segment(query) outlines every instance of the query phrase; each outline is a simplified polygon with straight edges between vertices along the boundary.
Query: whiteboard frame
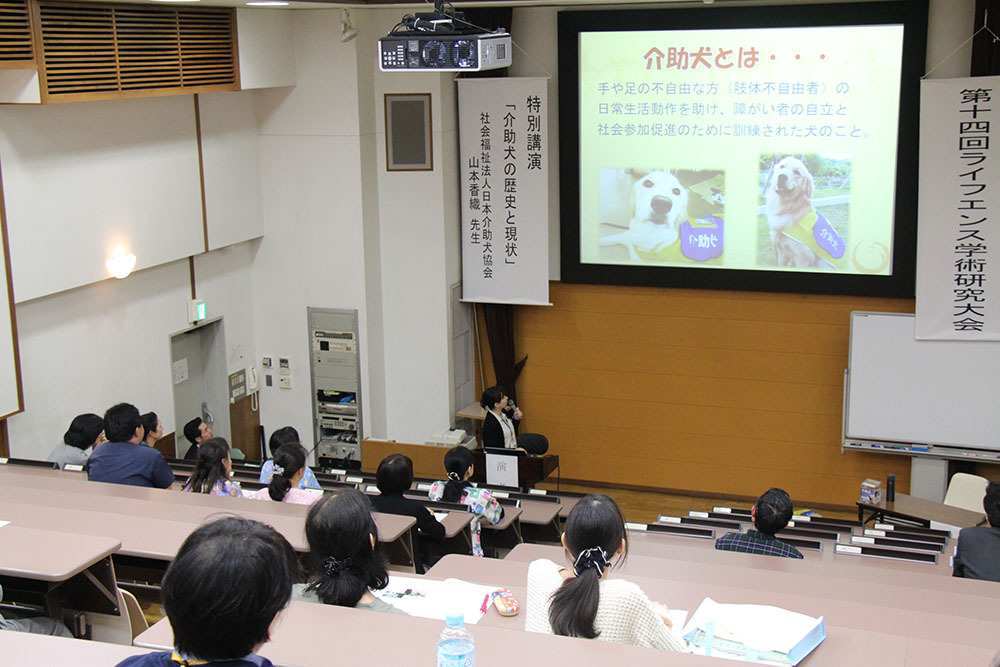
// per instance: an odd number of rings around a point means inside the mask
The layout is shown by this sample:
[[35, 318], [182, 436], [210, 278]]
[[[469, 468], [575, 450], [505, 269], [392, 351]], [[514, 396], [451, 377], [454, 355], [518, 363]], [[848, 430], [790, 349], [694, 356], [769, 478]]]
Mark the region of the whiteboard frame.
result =
[[869, 311], [852, 311], [848, 355], [848, 367], [844, 372], [844, 379], [842, 421], [842, 453], [846, 450], [860, 450], [893, 455], [962, 460], [977, 462], [1000, 463], [1000, 450], [929, 441], [917, 442], [898, 440], [852, 437], [848, 436], [848, 427], [850, 415], [850, 373], [851, 353], [854, 343], [854, 318], [859, 315], [892, 316], [906, 317], [915, 319], [915, 315], [906, 313], [889, 313]]

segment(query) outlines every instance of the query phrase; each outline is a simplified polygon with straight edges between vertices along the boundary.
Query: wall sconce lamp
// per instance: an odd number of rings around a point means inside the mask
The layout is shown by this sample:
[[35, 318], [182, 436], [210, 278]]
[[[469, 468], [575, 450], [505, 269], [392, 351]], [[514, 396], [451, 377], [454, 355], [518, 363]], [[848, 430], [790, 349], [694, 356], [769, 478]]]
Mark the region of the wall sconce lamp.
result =
[[108, 273], [113, 277], [119, 279], [123, 279], [130, 275], [136, 264], [137, 259], [135, 255], [131, 253], [121, 254], [108, 258], [105, 263]]

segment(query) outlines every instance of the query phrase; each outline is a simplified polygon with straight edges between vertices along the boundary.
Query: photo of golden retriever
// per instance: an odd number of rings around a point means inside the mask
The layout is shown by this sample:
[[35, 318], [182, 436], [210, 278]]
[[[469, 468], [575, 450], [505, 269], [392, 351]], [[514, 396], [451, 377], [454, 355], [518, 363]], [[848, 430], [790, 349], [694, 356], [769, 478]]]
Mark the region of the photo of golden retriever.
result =
[[724, 176], [721, 171], [704, 171], [630, 168], [626, 169], [601, 169], [601, 225], [604, 230], [621, 230], [601, 235], [598, 242], [602, 248], [622, 247], [627, 251], [629, 263], [706, 261], [721, 256], [723, 244]]
[[664, 170], [642, 171], [629, 169], [624, 171], [633, 179], [631, 190], [632, 215], [626, 231], [601, 237], [600, 242], [602, 246], [623, 244], [628, 250], [630, 259], [635, 262], [642, 261], [638, 251], [654, 254], [676, 242], [679, 234], [679, 222], [687, 219], [688, 193], [674, 174]]
[[785, 156], [772, 163], [764, 191], [765, 204], [764, 209], [770, 234], [770, 240], [776, 255], [776, 265], [782, 267], [832, 269], [841, 268], [839, 260], [844, 257], [845, 241], [823, 215], [819, 214], [814, 207], [814, 177], [802, 160], [792, 156]]

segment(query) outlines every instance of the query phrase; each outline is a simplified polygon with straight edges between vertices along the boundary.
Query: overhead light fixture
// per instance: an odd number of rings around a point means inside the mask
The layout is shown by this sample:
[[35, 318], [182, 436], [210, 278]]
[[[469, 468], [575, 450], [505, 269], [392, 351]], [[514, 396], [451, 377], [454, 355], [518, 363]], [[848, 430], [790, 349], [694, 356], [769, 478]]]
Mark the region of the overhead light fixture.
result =
[[347, 8], [343, 8], [341, 12], [341, 20], [342, 30], [341, 41], [345, 43], [354, 39], [360, 34], [358, 30], [354, 28], [351, 22], [350, 12]]
[[136, 264], [137, 259], [134, 253], [126, 253], [107, 258], [105, 263], [108, 273], [113, 277], [119, 279], [123, 279], [130, 275]]
[[279, 0], [260, 0], [256, 1], [246, 2], [245, 5], [250, 6], [259, 6], [263, 7], [274, 6], [286, 6], [291, 3], [285, 1]]

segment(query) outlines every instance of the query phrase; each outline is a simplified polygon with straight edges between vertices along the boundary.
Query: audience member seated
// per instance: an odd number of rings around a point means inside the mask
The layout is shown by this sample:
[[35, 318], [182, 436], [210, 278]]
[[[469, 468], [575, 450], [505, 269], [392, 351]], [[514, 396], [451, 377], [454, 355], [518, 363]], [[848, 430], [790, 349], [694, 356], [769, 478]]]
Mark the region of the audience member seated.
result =
[[199, 527], [185, 541], [167, 570], [162, 583], [163, 606], [173, 631], [175, 650], [130, 657], [120, 663], [118, 667], [175, 667], [204, 664], [231, 667], [272, 667], [272, 662], [256, 653], [268, 639], [278, 617], [290, 600], [292, 584], [298, 577], [297, 559], [290, 544], [271, 527], [248, 519], [229, 517]]
[[376, 476], [376, 484], [380, 494], [371, 498], [371, 503], [375, 511], [384, 513], [409, 516], [416, 519], [416, 533], [414, 543], [417, 559], [417, 572], [421, 573], [436, 562], [440, 555], [432, 552], [431, 543], [444, 541], [446, 529], [420, 501], [404, 497], [404, 493], [410, 489], [413, 479], [412, 459], [402, 454], [392, 454], [384, 459], [378, 466]]
[[267, 488], [259, 490], [254, 497], [260, 500], [271, 500], [306, 505], [312, 504], [319, 498], [319, 494], [310, 491], [297, 488], [304, 474], [306, 458], [306, 451], [299, 443], [287, 443], [278, 448], [273, 459], [273, 474]]
[[686, 643], [672, 632], [665, 607], [651, 601], [635, 583], [607, 577], [608, 571], [623, 560], [627, 554], [628, 540], [624, 519], [616, 503], [608, 496], [593, 494], [582, 498], [569, 514], [562, 543], [573, 562], [573, 570], [568, 570], [547, 559], [532, 561], [528, 570], [526, 615], [525, 626], [527, 631], [594, 639], [606, 642], [628, 644], [677, 651], [687, 651]]
[[374, 596], [371, 591], [386, 588], [389, 578], [385, 558], [376, 549], [377, 529], [371, 514], [372, 508], [366, 495], [355, 489], [346, 489], [336, 495], [326, 495], [309, 509], [305, 530], [310, 549], [312, 573], [308, 584], [296, 584], [293, 588], [293, 599], [377, 611], [404, 614], [406, 613]]
[[[7, 618], [0, 613], [0, 630], [13, 631], [67, 637], [73, 638], [72, 632], [59, 620], [51, 617], [41, 617]], [[3, 597], [3, 590], [0, 586], [0, 601]]]
[[751, 529], [744, 533], [728, 533], [716, 540], [715, 549], [722, 550], [800, 559], [804, 557], [798, 549], [777, 539], [775, 534], [786, 527], [793, 514], [793, 507], [789, 495], [783, 489], [771, 488], [758, 499], [751, 511], [751, 517], [756, 530]]
[[500, 386], [493, 386], [483, 391], [480, 404], [486, 411], [482, 431], [483, 447], [515, 449], [539, 456], [545, 453], [549, 447], [548, 439], [543, 435], [530, 433], [518, 434], [518, 427], [523, 415], [520, 409], [513, 405]]
[[143, 431], [138, 410], [132, 404], [122, 403], [109, 408], [104, 417], [104, 429], [108, 442], [104, 443], [94, 451], [87, 464], [88, 480], [148, 487], [169, 488], [174, 480], [174, 475], [161, 454], [157, 450], [140, 445]]
[[197, 460], [198, 445], [203, 441], [214, 436], [210, 426], [200, 418], [196, 417], [185, 424], [183, 431], [185, 437], [191, 444], [184, 456], [184, 460]]
[[231, 479], [232, 462], [227, 441], [221, 437], [212, 437], [199, 444], [197, 464], [194, 471], [181, 491], [223, 496], [242, 497], [242, 491], [239, 483]]
[[141, 415], [140, 420], [143, 427], [143, 433], [142, 444], [152, 447], [154, 447], [156, 442], [163, 437], [163, 427], [162, 423], [155, 412], [150, 411]]
[[987, 487], [983, 502], [983, 506], [990, 526], [962, 528], [959, 534], [956, 552], [953, 563], [953, 576], [1000, 582], [1000, 483], [991, 482]]
[[104, 442], [104, 422], [100, 416], [92, 413], [87, 413], [75, 416], [63, 438], [63, 443], [56, 446], [47, 458], [48, 461], [57, 463], [61, 469], [68, 465], [85, 465], [93, 449]]
[[[297, 430], [289, 425], [273, 432], [268, 441], [268, 448], [272, 456], [282, 445], [290, 443], [301, 444]], [[298, 484], [298, 488], [303, 489], [311, 488], [316, 490], [321, 488], [312, 470], [307, 466], [303, 477]], [[265, 484], [270, 483], [273, 473], [273, 458], [264, 462], [261, 468], [259, 482]]]
[[448, 481], [437, 481], [432, 484], [429, 494], [430, 500], [466, 504], [473, 515], [471, 523], [473, 555], [480, 557], [484, 555], [481, 539], [481, 521], [486, 520], [493, 524], [499, 523], [503, 515], [503, 509], [489, 490], [477, 488], [466, 482], [474, 472], [471, 452], [463, 446], [456, 446], [446, 453], [444, 460]]

